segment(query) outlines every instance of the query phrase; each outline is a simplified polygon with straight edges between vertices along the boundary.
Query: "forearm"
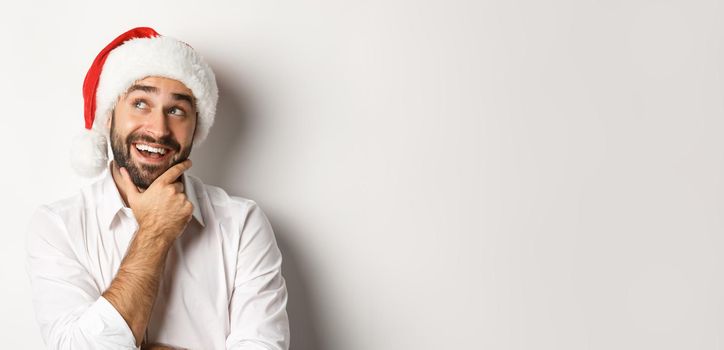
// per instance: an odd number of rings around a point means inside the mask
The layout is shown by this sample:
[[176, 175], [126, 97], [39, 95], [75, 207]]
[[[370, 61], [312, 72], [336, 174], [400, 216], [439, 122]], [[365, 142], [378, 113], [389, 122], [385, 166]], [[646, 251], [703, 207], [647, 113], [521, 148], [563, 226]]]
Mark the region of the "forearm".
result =
[[121, 264], [117, 273], [110, 285], [103, 295], [115, 308], [128, 324], [136, 340], [136, 344], [140, 345], [148, 323], [157, 293], [166, 258], [171, 242], [156, 234], [152, 228], [141, 227], [136, 233]]

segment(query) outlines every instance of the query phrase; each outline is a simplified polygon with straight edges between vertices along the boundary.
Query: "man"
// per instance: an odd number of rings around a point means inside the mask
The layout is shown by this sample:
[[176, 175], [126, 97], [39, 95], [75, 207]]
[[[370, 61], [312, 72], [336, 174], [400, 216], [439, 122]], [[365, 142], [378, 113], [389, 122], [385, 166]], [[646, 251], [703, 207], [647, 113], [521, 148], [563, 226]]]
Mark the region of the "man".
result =
[[[35, 212], [29, 228], [27, 269], [31, 280], [34, 306], [43, 338], [50, 349], [289, 349], [289, 328], [286, 310], [287, 296], [285, 281], [281, 274], [281, 257], [269, 220], [254, 201], [228, 195], [220, 188], [204, 184], [197, 178], [185, 173], [191, 166], [190, 154], [193, 146], [204, 140], [214, 120], [218, 92], [213, 72], [198, 54], [186, 44], [144, 27], [130, 30], [117, 38], [101, 51], [88, 72], [83, 86], [87, 135], [75, 144], [73, 165], [80, 173], [93, 176], [106, 169], [101, 178], [72, 197], [42, 206]], [[106, 159], [109, 139], [113, 160]]]

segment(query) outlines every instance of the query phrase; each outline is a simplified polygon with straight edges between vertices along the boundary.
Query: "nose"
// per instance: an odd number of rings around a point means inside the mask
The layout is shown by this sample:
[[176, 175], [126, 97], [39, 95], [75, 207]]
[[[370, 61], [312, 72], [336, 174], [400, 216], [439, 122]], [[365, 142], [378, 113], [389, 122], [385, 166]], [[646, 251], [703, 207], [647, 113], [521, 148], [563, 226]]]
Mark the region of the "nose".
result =
[[163, 109], [164, 108], [159, 108], [150, 114], [146, 120], [145, 127], [145, 131], [155, 138], [160, 138], [169, 135], [170, 131], [167, 118]]

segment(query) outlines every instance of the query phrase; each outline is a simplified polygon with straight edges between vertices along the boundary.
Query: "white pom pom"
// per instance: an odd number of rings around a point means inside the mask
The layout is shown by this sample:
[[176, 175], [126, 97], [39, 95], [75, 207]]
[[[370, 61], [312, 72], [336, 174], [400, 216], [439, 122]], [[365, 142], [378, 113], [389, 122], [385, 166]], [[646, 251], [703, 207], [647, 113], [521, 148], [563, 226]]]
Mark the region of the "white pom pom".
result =
[[84, 130], [84, 132], [74, 138], [71, 153], [71, 164], [77, 174], [86, 177], [93, 177], [98, 175], [106, 168], [108, 160], [107, 141], [106, 136], [94, 129], [89, 130]]

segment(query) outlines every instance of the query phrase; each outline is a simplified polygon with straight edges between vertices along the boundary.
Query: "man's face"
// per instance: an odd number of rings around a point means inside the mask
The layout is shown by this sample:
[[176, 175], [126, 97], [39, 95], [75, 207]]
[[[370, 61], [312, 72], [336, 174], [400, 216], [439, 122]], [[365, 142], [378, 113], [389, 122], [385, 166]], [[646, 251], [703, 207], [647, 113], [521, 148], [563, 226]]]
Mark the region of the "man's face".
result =
[[187, 159], [191, 151], [197, 120], [197, 113], [193, 94], [185, 85], [176, 80], [160, 77], [148, 77], [134, 83], [128, 91], [120, 96], [112, 116], [108, 121], [111, 138], [111, 146], [115, 160], [119, 167], [125, 167], [137, 187], [147, 189], [154, 180], [169, 168]]

